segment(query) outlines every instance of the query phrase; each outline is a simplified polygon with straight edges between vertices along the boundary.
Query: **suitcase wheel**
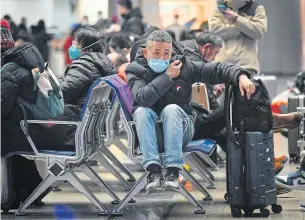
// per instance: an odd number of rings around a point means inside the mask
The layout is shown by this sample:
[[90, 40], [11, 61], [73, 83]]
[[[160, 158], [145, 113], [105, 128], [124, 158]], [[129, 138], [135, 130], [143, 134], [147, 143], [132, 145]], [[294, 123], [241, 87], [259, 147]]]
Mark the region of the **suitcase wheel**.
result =
[[262, 217], [266, 218], [270, 215], [270, 211], [267, 209], [265, 208], [260, 210]]
[[272, 206], [272, 212], [275, 213], [281, 213], [282, 211], [282, 206], [280, 205], [275, 204], [273, 205]]
[[241, 209], [236, 208], [232, 208], [231, 211], [231, 216], [235, 218], [238, 218], [242, 216], [242, 212]]
[[228, 193], [225, 193], [224, 198], [227, 203], [228, 203], [229, 199], [228, 197]]

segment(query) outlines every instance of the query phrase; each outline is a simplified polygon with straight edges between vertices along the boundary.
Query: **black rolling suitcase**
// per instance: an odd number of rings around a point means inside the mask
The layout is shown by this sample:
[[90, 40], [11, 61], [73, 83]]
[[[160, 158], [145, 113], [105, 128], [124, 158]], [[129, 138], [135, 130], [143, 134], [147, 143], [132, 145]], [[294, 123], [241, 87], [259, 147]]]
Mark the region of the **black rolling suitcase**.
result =
[[[274, 170], [274, 157], [273, 134], [271, 131], [272, 126], [260, 127], [260, 129], [265, 131], [264, 133], [260, 132], [255, 132], [255, 127], [251, 128], [249, 121], [245, 120], [241, 123], [237, 119], [243, 118], [238, 114], [242, 114], [242, 110], [240, 102], [241, 97], [238, 88], [227, 86], [226, 91], [226, 98], [225, 102], [226, 110], [226, 123], [228, 143], [227, 166], [227, 190], [226, 199], [230, 205], [232, 217], [242, 217], [242, 210], [246, 216], [253, 216], [253, 212], [259, 208], [261, 217], [269, 217], [270, 211], [265, 208], [271, 204], [273, 213], [281, 213], [282, 207], [277, 204], [277, 200]], [[265, 88], [260, 80], [257, 86], [257, 91], [253, 96], [254, 103], [248, 103], [248, 107], [253, 105], [254, 110], [258, 108], [259, 103], [255, 103], [255, 99], [262, 100], [265, 98], [255, 96], [262, 92]], [[269, 111], [266, 102], [262, 108]], [[269, 117], [266, 112], [266, 117]]]
[[16, 201], [16, 193], [14, 189], [15, 179], [13, 173], [13, 159], [14, 158], [10, 157], [5, 159], [1, 158], [1, 211], [2, 209], [4, 213], [6, 213], [11, 209], [15, 208], [15, 209], [19, 207], [17, 206]]
[[[302, 121], [302, 123], [297, 127], [288, 131], [288, 144], [289, 148], [290, 162], [292, 162], [296, 163], [300, 161], [301, 152], [304, 151], [305, 147], [304, 142], [304, 132], [305, 130], [304, 125], [304, 121]], [[301, 94], [303, 95], [295, 95], [288, 98], [288, 111], [290, 112], [294, 112], [299, 111], [304, 113], [305, 105], [305, 95]]]

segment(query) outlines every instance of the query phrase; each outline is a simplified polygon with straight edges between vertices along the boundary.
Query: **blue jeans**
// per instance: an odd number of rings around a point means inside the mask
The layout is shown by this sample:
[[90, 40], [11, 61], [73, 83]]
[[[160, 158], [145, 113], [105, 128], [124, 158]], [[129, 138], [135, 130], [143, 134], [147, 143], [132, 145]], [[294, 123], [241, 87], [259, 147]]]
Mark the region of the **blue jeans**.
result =
[[174, 104], [172, 104], [165, 107], [159, 117], [152, 109], [143, 107], [138, 107], [133, 115], [136, 124], [136, 128], [141, 150], [143, 156], [143, 160], [142, 164], [145, 169], [151, 164], [158, 164], [161, 166], [160, 160], [160, 156], [157, 144], [156, 129], [156, 123], [159, 118], [163, 124], [165, 156], [164, 159], [164, 168], [172, 167], [176, 167], [180, 169], [183, 169], [184, 162], [182, 150], [182, 147], [187, 145], [192, 139], [194, 132], [194, 124], [192, 116], [187, 115], [182, 108]]

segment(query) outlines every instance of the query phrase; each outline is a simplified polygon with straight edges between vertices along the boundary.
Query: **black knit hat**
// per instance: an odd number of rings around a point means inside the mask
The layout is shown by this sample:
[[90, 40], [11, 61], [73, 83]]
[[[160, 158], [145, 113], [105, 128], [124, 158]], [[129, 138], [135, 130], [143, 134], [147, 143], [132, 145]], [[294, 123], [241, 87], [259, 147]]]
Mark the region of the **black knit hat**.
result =
[[1, 39], [0, 37], [1, 45], [1, 50], [4, 51], [13, 47], [14, 47], [14, 41], [11, 32], [10, 33], [8, 22], [6, 20], [2, 20], [1, 23]]
[[118, 0], [117, 3], [118, 4], [127, 8], [130, 10], [132, 9], [132, 4], [131, 0]]

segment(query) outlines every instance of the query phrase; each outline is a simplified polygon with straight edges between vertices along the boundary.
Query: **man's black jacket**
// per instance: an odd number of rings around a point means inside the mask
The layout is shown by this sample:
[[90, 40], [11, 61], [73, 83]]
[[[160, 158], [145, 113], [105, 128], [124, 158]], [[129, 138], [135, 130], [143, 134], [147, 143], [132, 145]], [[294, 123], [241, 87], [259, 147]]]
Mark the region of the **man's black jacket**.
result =
[[[171, 79], [168, 74], [164, 73], [158, 74], [154, 73], [149, 67], [147, 61], [144, 57], [140, 47], [135, 61], [128, 65], [125, 72], [127, 73], [128, 84], [134, 99], [134, 110], [139, 106], [151, 108], [153, 110], [159, 115], [165, 107], [170, 104], [176, 104], [182, 108], [187, 114], [192, 115], [193, 110], [190, 106], [190, 102], [192, 97], [192, 84], [196, 82], [203, 82], [209, 84], [229, 83], [234, 85], [238, 85], [238, 79], [243, 70], [234, 65], [229, 63], [214, 63], [192, 62], [189, 58], [185, 58], [182, 66], [180, 76], [174, 79]], [[172, 62], [182, 57], [174, 54], [171, 59]]]

